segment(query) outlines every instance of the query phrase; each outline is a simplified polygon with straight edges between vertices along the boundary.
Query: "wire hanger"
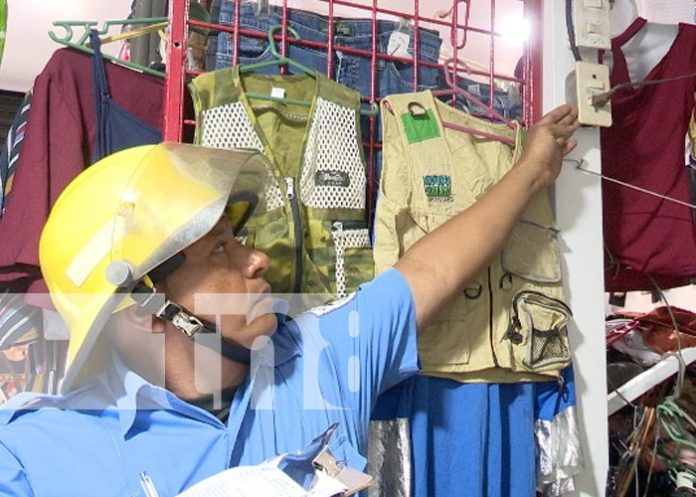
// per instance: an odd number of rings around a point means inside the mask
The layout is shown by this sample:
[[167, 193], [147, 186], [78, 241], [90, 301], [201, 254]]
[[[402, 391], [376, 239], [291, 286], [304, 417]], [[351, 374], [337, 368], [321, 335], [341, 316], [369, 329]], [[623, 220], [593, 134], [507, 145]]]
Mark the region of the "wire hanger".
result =
[[[87, 43], [91, 29], [95, 29], [101, 35], [106, 35], [112, 26], [136, 25], [161, 24], [169, 21], [167, 18], [159, 17], [161, 18], [149, 18], [114, 20], [109, 20], [105, 21], [100, 29], [97, 29], [98, 21], [74, 21], [66, 20], [53, 22], [53, 26], [61, 28], [66, 32], [61, 38], [53, 30], [49, 31], [48, 36], [54, 41], [58, 43], [88, 54], [93, 55], [94, 51]], [[151, 69], [129, 61], [125, 61], [107, 54], [103, 54], [104, 59], [111, 61], [117, 64], [134, 70], [140, 72], [163, 78], [166, 75], [162, 72]], [[72, 29], [76, 27], [82, 28], [83, 32], [77, 40], [73, 40], [74, 33]]]
[[696, 204], [693, 204], [646, 189], [628, 183], [617, 179], [582, 167], [584, 163], [584, 159], [568, 159], [566, 158], [562, 161], [573, 163], [578, 170], [589, 175], [597, 176], [605, 180], [652, 196], [696, 210]]
[[[282, 25], [275, 25], [270, 27], [268, 33], [269, 51], [275, 58], [272, 60], [249, 64], [239, 65], [239, 73], [245, 73], [252, 72], [262, 68], [287, 65], [299, 71], [316, 79], [318, 72], [280, 53], [277, 49], [274, 36], [276, 32], [282, 29]], [[305, 107], [311, 107], [311, 102], [303, 100], [285, 98], [251, 92], [245, 92], [248, 98], [285, 103]], [[372, 117], [376, 116], [378, 112], [377, 106], [374, 102], [370, 102], [370, 109], [360, 109], [360, 114], [365, 116]], [[291, 27], [287, 25], [287, 29], [296, 39], [300, 38], [299, 33]]]

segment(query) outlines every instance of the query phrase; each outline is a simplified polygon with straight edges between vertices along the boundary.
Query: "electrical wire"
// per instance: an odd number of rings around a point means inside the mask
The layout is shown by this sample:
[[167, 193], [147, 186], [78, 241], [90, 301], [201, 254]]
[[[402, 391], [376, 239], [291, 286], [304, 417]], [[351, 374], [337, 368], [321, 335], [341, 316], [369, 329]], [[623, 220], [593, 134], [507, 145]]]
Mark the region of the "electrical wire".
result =
[[656, 289], [661, 300], [668, 312], [674, 328], [677, 341], [677, 352], [669, 354], [675, 356], [679, 362], [679, 373], [677, 376], [677, 380], [675, 383], [675, 391], [666, 399], [673, 400], [679, 397], [683, 388], [685, 364], [682, 353], [681, 332], [675, 316], [665, 294], [655, 279], [649, 274], [645, 273], [648, 278]]
[[616, 92], [624, 89], [668, 83], [688, 79], [696, 79], [696, 73], [690, 73], [678, 77], [655, 80], [647, 80], [635, 82], [629, 82], [619, 83], [606, 92], [597, 94], [591, 97], [591, 105], [594, 107], [603, 107], [609, 102]]
[[581, 61], [582, 59], [578, 48], [576, 42], [574, 30], [573, 13], [573, 0], [566, 0], [565, 4], [566, 6], [565, 13], [567, 34], [570, 45], [570, 48], [576, 61]]
[[587, 174], [597, 176], [605, 180], [652, 196], [687, 207], [696, 211], [696, 204], [693, 204], [649, 190], [645, 189], [600, 173], [582, 168], [584, 161], [583, 159], [578, 160], [574, 159], [563, 159], [563, 161], [571, 162], [575, 164], [578, 170]]
[[648, 497], [647, 493], [649, 488], [653, 469], [657, 453], [658, 443], [660, 436], [660, 430], [661, 424], [656, 422], [656, 428], [654, 438], [654, 442], [653, 447], [650, 464], [644, 490], [643, 497]]

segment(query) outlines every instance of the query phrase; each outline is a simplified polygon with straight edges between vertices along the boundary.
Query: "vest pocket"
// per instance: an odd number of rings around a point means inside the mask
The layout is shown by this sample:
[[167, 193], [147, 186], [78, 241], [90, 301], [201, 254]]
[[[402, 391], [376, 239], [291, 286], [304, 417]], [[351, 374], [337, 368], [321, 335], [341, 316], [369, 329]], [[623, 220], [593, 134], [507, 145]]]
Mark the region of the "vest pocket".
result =
[[337, 298], [343, 298], [348, 292], [352, 292], [360, 284], [370, 280], [374, 274], [372, 252], [367, 225], [365, 221], [333, 221], [331, 226], [333, 240], [335, 248], [335, 271], [336, 293]]
[[561, 281], [561, 268], [557, 245], [557, 230], [551, 226], [547, 226], [524, 220], [520, 220], [516, 225], [508, 241], [502, 251], [501, 258], [501, 265], [506, 272], [531, 281], [552, 283]]
[[509, 341], [511, 356], [511, 367], [512, 371], [538, 373], [543, 374], [557, 371], [570, 364], [570, 353], [566, 325], [572, 316], [570, 309], [561, 301], [547, 296], [539, 292], [531, 291], [520, 291], [515, 296], [513, 300], [509, 326], [504, 339]]

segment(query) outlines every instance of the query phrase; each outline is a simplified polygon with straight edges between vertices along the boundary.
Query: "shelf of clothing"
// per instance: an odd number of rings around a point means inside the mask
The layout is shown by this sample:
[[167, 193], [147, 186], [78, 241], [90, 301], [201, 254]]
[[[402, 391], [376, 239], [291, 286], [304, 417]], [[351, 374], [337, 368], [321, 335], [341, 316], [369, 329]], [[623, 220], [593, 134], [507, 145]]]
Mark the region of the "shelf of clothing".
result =
[[[630, 380], [616, 390], [612, 392], [608, 395], [608, 413], [610, 416], [629, 403], [633, 401], [663, 381], [678, 373], [681, 366], [679, 358], [676, 355], [672, 354], [666, 356], [653, 366]], [[696, 361], [696, 347], [685, 348], [681, 352], [681, 358], [686, 368]]]
[[[543, 0], [526, 0], [523, 6], [525, 19], [531, 30], [523, 50], [521, 79], [496, 70], [496, 53], [500, 51], [500, 34], [495, 27], [500, 25], [501, 6], [494, 0], [488, 0], [487, 12], [490, 14], [480, 26], [470, 16], [471, 0], [452, 0], [447, 17], [427, 17], [422, 14], [425, 0], [402, 2], [412, 7], [395, 9], [382, 6], [379, 0], [317, 0], [326, 6], [321, 14], [327, 18], [327, 42], [323, 43], [291, 37], [288, 21], [288, 0], [282, 0], [279, 6], [282, 10], [282, 20], [279, 35], [275, 38], [280, 45], [280, 54], [285, 55], [290, 44], [326, 52], [326, 76], [331, 77], [335, 69], [335, 57], [339, 51], [370, 59], [370, 93], [361, 95], [364, 102], [380, 102], [376, 91], [377, 66], [379, 61], [393, 61], [413, 66], [412, 89], [418, 91], [419, 67], [436, 67], [442, 70], [447, 70], [442, 61], [435, 63], [419, 59], [419, 41], [422, 28], [441, 27], [450, 32], [451, 60], [459, 60], [470, 33], [487, 39], [487, 67], [467, 70], [457, 75], [476, 75], [490, 82], [511, 81], [519, 83], [522, 106], [522, 124], [535, 122], [541, 114], [542, 62], [541, 27]], [[186, 80], [197, 73], [186, 69], [188, 32], [193, 27], [230, 33], [234, 47], [232, 64], [237, 65], [241, 36], [267, 37], [267, 33], [250, 31], [240, 27], [240, 3], [236, 2], [231, 25], [214, 24], [188, 19], [188, 0], [174, 0], [169, 3], [170, 29], [166, 72], [163, 137], [170, 141], [183, 141], [188, 134], [185, 128], [194, 126], [194, 121], [185, 116]], [[410, 58], [379, 52], [375, 39], [368, 51], [339, 45], [333, 41], [338, 17], [334, 14], [338, 6], [364, 12], [362, 19], [372, 20], [374, 39], [377, 33], [377, 21], [386, 17], [403, 19], [410, 27], [413, 38], [413, 53]], [[374, 154], [381, 148], [376, 117], [369, 122], [369, 139], [364, 142], [368, 164], [373, 165]], [[374, 199], [374, 173], [373, 166], [368, 168], [367, 198]], [[495, 84], [488, 84], [488, 102], [494, 102]], [[492, 109], [482, 117], [494, 118], [496, 113]], [[453, 99], [462, 98], [455, 93]]]

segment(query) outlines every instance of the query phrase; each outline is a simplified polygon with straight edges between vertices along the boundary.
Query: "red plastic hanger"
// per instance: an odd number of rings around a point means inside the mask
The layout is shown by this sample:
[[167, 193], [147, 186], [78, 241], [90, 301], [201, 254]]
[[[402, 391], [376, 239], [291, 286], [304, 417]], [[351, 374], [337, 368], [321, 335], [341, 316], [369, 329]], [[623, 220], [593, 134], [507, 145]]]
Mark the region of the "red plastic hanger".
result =
[[[454, 59], [449, 59], [444, 62], [445, 72], [445, 80], [450, 88], [442, 90], [436, 90], [432, 92], [435, 96], [446, 95], [460, 95], [473, 104], [483, 109], [494, 119], [501, 121], [513, 130], [517, 131], [519, 125], [501, 115], [490, 105], [486, 105], [473, 95], [467, 91], [457, 86], [455, 74], [462, 69], [468, 72], [471, 72], [469, 67], [464, 62]], [[443, 121], [442, 125], [446, 128], [457, 130], [486, 138], [503, 142], [514, 146], [517, 141], [513, 138], [495, 134], [469, 127], [453, 123]]]

